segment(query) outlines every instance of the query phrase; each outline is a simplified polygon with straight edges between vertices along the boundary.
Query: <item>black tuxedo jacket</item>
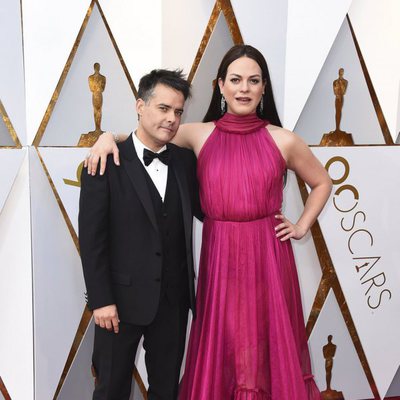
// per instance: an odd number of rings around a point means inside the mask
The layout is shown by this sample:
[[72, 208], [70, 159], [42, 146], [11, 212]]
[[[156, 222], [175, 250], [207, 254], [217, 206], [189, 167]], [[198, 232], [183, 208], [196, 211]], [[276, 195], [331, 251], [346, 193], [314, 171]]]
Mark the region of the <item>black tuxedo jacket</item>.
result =
[[[157, 224], [156, 217], [146, 180], [144, 168], [136, 153], [131, 135], [127, 140], [119, 145], [121, 166], [117, 167], [109, 155], [105, 175], [88, 176], [86, 168], [82, 171], [79, 219], [79, 236], [80, 250], [88, 298], [88, 305], [91, 310], [116, 303], [120, 320], [137, 325], [148, 325], [154, 318], [158, 308], [160, 295], [162, 266], [162, 249], [160, 233]], [[171, 155], [170, 167], [168, 173], [175, 173], [181, 199], [183, 216], [190, 302], [190, 306], [195, 317], [194, 273], [192, 247], [192, 227], [194, 214], [201, 216], [200, 212], [196, 174], [196, 160], [192, 152], [168, 143]]]

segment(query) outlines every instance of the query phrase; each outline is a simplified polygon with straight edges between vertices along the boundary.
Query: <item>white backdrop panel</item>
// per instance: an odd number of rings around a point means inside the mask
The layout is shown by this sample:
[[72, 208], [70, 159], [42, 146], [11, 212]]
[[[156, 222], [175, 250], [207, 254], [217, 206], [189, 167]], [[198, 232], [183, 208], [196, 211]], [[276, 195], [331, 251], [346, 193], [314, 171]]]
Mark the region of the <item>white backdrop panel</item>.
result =
[[162, 2], [162, 67], [174, 69], [182, 67], [186, 74], [189, 74], [211, 14], [215, 0], [193, 0], [189, 1], [183, 0], [173, 0], [175, 1]]
[[0, 152], [0, 216], [2, 211], [2, 210], [19, 170], [22, 162], [26, 154], [26, 149], [1, 149]]
[[[295, 257], [300, 286], [305, 324], [310, 314], [312, 307], [319, 285], [322, 275], [320, 263], [316, 251], [312, 236], [309, 231], [304, 238], [298, 241], [294, 240], [291, 241]], [[286, 217], [291, 221], [295, 223], [299, 218], [304, 208], [295, 174], [289, 170], [287, 179], [287, 183], [284, 190], [284, 200], [282, 209]]]
[[[80, 175], [78, 168], [83, 161], [88, 150], [84, 148], [39, 148], [40, 153], [49, 172], [51, 178], [59, 195], [74, 229], [76, 234], [78, 234], [78, 216], [79, 206], [80, 184]], [[79, 186], [72, 185], [69, 181], [75, 182], [74, 183]], [[64, 179], [68, 180], [66, 184]]]
[[32, 142], [61, 74], [90, 4], [90, 0], [70, 0], [66, 2], [61, 2], [49, 0], [37, 0], [33, 1], [23, 1], [24, 48], [26, 91], [28, 144]]
[[216, 77], [219, 64], [224, 54], [232, 47], [233, 43], [226, 21], [222, 13], [221, 13], [202, 58], [195, 75], [192, 83], [193, 89], [193, 97], [187, 101], [186, 106], [187, 110], [184, 115], [184, 122], [201, 122], [208, 108], [211, 98], [213, 88], [212, 83]]
[[[0, 3], [0, 46], [2, 53], [0, 68], [0, 98], [17, 133], [22, 144], [26, 144], [25, 94], [24, 79], [24, 70], [22, 29], [21, 2], [13, 0], [2, 0]], [[3, 145], [3, 141], [0, 135], [0, 145]]]
[[323, 356], [323, 346], [328, 343], [328, 335], [333, 335], [332, 342], [337, 346], [333, 362], [331, 387], [335, 390], [342, 391], [345, 399], [348, 400], [371, 399], [373, 395], [350, 336], [333, 291], [331, 290], [328, 295], [319, 317], [310, 337], [309, 342], [312, 357], [313, 369], [318, 386], [321, 391], [326, 390], [326, 379], [325, 360]]
[[267, 61], [271, 78], [275, 101], [280, 118], [283, 123], [284, 119], [285, 72], [286, 55], [287, 19], [288, 5], [288, 0], [283, 0], [279, 1], [273, 0], [249, 0], [245, 1], [241, 0], [231, 0], [232, 5], [245, 43], [254, 46], [263, 53]]
[[162, 35], [161, 0], [144, 1], [130, 0], [100, 0], [100, 5], [106, 18], [125, 63], [134, 82], [137, 88], [141, 76], [147, 73], [154, 68], [161, 68], [161, 49]]
[[53, 397], [66, 361], [81, 318], [85, 303], [84, 296], [85, 289], [80, 258], [43, 168], [35, 149], [30, 149], [31, 161], [30, 167], [32, 180], [35, 184], [31, 188], [33, 265], [34, 308], [35, 376], [35, 393], [37, 399], [49, 399]]
[[94, 387], [94, 379], [91, 372], [93, 343], [94, 335], [94, 328], [93, 319], [92, 319], [87, 329], [68, 373], [66, 377], [57, 400], [88, 399], [90, 399], [92, 395]]
[[293, 130], [329, 51], [350, 6], [352, 0], [326, 0], [322, 2], [318, 0], [289, 0], [287, 25], [288, 27], [286, 52], [285, 93], [284, 126], [291, 130]]
[[399, 266], [400, 252], [396, 230], [400, 223], [400, 214], [394, 212], [400, 202], [400, 149], [396, 147], [351, 147], [347, 148], [313, 148], [314, 152], [325, 166], [329, 162], [329, 174], [336, 182], [325, 212], [319, 220], [334, 265], [367, 358], [381, 397], [385, 395], [400, 364], [400, 348], [397, 343], [400, 333], [400, 271]]
[[397, 0], [387, 0], [383, 3], [372, 0], [353, 0], [349, 13], [350, 18], [359, 44], [378, 97], [381, 106], [394, 141], [400, 129], [399, 107], [400, 67], [400, 26], [399, 22], [400, 8], [400, 2]]
[[29, 179], [29, 166], [27, 150], [22, 150], [24, 160], [6, 203], [0, 215], [0, 311], [1, 318], [0, 343], [0, 374], [13, 400], [33, 400], [34, 377], [33, 372], [33, 342], [32, 291], [31, 246], [31, 237]]
[[295, 129], [298, 134], [309, 144], [319, 144], [323, 134], [335, 130], [335, 97], [333, 91], [333, 81], [338, 78], [338, 69], [344, 67], [344, 78], [348, 80], [348, 85], [344, 100], [340, 129], [352, 133], [354, 142], [356, 144], [385, 143], [382, 133], [361, 67], [347, 20], [344, 21], [338, 35], [324, 64], [313, 89], [303, 110]]
[[92, 101], [92, 94], [89, 89], [88, 82], [88, 76], [94, 73], [93, 64], [97, 61], [101, 66], [100, 73], [106, 77], [106, 85], [103, 96], [102, 129], [117, 132], [131, 132], [136, 125], [135, 98], [112, 43], [97, 7], [95, 6], [68, 75], [40, 144], [46, 146], [73, 146], [77, 145], [81, 134], [95, 130]]
[[400, 396], [400, 368], [399, 368], [392, 382], [386, 395], [388, 397]]

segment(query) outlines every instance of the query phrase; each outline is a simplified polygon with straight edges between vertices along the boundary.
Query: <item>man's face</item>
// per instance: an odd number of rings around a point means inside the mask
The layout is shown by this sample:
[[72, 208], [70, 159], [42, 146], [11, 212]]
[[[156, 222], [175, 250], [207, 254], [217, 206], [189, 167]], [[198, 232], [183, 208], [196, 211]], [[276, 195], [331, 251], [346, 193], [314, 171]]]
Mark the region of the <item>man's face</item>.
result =
[[157, 151], [170, 141], [175, 135], [179, 126], [185, 101], [182, 93], [162, 84], [157, 84], [154, 89], [153, 94], [146, 103], [141, 99], [137, 99], [136, 108], [139, 118], [139, 126], [137, 131], [137, 135], [144, 145], [154, 151]]

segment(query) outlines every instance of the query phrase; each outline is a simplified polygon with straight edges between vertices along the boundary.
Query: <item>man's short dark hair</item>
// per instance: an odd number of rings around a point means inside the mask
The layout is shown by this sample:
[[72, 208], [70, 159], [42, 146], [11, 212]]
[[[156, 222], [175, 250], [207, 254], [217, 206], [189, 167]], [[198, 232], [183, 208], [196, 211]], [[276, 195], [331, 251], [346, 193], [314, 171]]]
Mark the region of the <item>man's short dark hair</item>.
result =
[[143, 101], [147, 102], [153, 94], [154, 89], [157, 84], [162, 84], [166, 86], [176, 90], [182, 93], [185, 100], [191, 96], [190, 90], [191, 86], [185, 77], [182, 70], [177, 70], [155, 69], [148, 74], [144, 75], [141, 79], [139, 83], [138, 98], [141, 98]]

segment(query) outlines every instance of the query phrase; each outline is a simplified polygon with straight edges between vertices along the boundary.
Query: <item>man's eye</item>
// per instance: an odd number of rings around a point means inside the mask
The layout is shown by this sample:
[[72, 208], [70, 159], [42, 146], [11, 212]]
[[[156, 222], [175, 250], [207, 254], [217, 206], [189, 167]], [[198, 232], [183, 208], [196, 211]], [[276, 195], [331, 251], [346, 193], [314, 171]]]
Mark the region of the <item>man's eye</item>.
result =
[[163, 111], [167, 111], [167, 107], [160, 106], [159, 109]]
[[176, 111], [176, 115], [178, 116], [182, 116], [183, 112], [184, 111]]

